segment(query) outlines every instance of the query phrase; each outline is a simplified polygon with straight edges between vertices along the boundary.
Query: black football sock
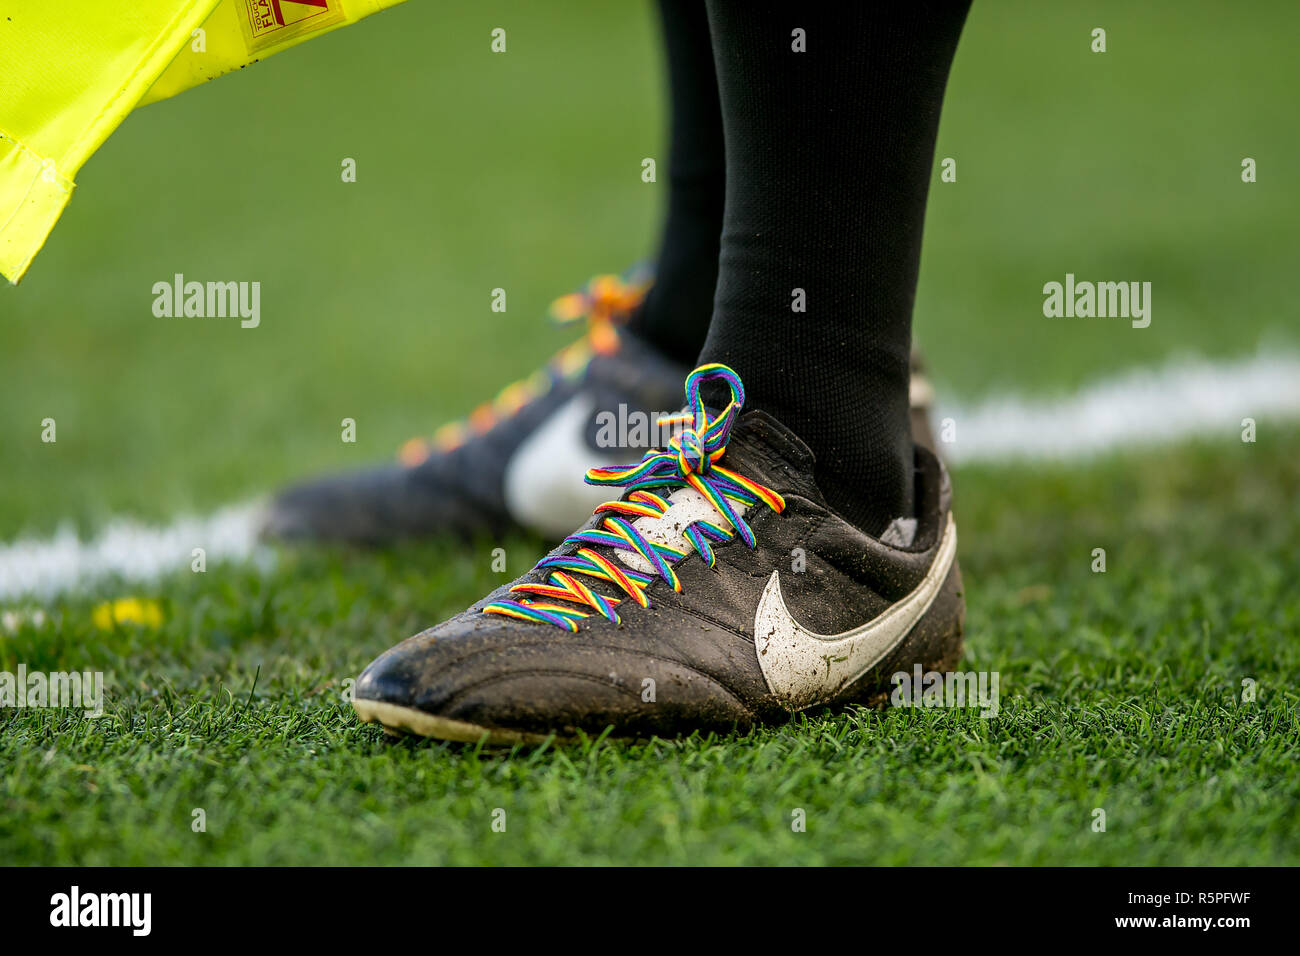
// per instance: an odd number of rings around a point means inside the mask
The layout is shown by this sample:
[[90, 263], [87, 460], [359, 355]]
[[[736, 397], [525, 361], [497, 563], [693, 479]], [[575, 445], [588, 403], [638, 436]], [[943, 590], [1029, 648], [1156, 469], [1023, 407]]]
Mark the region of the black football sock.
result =
[[896, 517], [912, 514], [913, 456], [909, 427], [908, 389], [911, 322], [925, 205], [945, 84], [969, 2], [913, 2], [902, 4], [795, 4], [758, 0], [738, 4], [708, 0], [708, 10], [722, 105], [727, 157], [725, 210], [715, 308], [700, 362], [725, 362], [741, 374], [749, 406], [767, 410], [797, 433], [815, 452], [817, 481], [832, 508], [865, 531], [877, 535]]
[[628, 326], [660, 350], [685, 366], [694, 361], [707, 335], [716, 284], [725, 187], [725, 154], [717, 83], [706, 12], [702, 0], [658, 0], [666, 50], [671, 108], [667, 209], [657, 261], [655, 283]]

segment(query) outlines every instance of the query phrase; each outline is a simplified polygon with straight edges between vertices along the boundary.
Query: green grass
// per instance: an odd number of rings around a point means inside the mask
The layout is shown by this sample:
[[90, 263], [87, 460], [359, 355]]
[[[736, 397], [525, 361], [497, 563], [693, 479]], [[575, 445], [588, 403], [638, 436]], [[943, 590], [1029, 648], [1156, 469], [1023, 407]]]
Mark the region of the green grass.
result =
[[[616, 270], [652, 252], [667, 180], [641, 182], [641, 158], [665, 155], [655, 14], [649, 3], [566, 5], [564, 12], [519, 0], [494, 5], [409, 3], [133, 115], [85, 167], [70, 207], [20, 287], [0, 287], [0, 445], [4, 468], [0, 537], [49, 532], [69, 518], [86, 530], [121, 512], [160, 519], [254, 494], [309, 471], [389, 457], [401, 441], [468, 410], [573, 336], [544, 321], [545, 304], [595, 272]], [[1013, 386], [1031, 393], [1068, 391], [1099, 376], [1185, 352], [1239, 356], [1276, 342], [1296, 344], [1293, 261], [1300, 234], [1292, 38], [1300, 31], [1300, 5], [1278, 2], [1244, 16], [1218, 2], [1092, 3], [1086, 15], [1061, 4], [981, 0], [974, 7], [954, 65], [937, 154], [958, 159], [958, 181], [932, 188], [915, 327], [941, 387], [967, 398]], [[1044, 319], [1041, 287], [1071, 271], [1081, 278], [1152, 281], [1152, 327], [1135, 331], [1118, 322]], [[262, 326], [153, 317], [151, 287], [179, 272], [198, 279], [262, 281]], [[1109, 53], [1088, 53], [1090, 29], [1109, 28]], [[492, 27], [508, 28], [508, 54], [488, 52]], [[342, 417], [358, 421], [357, 445], [337, 441]], [[1241, 157], [1259, 160], [1259, 182], [1240, 182]], [[508, 289], [508, 312], [489, 311], [491, 289]], [[44, 417], [58, 421], [58, 444], [39, 442]], [[357, 159], [358, 182], [340, 182], [341, 158]]]
[[[955, 476], [969, 606], [969, 668], [1000, 673], [1003, 709], [992, 721], [961, 710], [810, 715], [782, 727], [729, 737], [635, 744], [605, 741], [513, 752], [390, 740], [356, 721], [343, 698], [347, 680], [393, 642], [464, 607], [497, 583], [488, 552], [504, 543], [513, 575], [543, 552], [541, 541], [431, 543], [382, 554], [288, 551], [269, 572], [225, 564], [140, 587], [112, 581], [44, 605], [45, 620], [0, 633], [0, 669], [109, 671], [108, 713], [96, 722], [69, 712], [0, 709], [0, 858], [25, 863], [851, 862], [1292, 864], [1299, 862], [1300, 620], [1300, 431], [1263, 421], [1257, 445], [1236, 435], [1070, 467], [963, 467]], [[156, 520], [245, 498], [307, 473], [390, 457], [399, 441], [466, 410], [572, 337], [540, 319], [550, 296], [651, 252], [664, 187], [639, 181], [641, 157], [664, 155], [657, 42], [649, 6], [588, 4], [559, 11], [518, 0], [491, 7], [412, 3], [134, 115], [84, 169], [71, 207], [21, 287], [0, 289], [0, 541], [73, 522], [87, 534], [118, 513]], [[1296, 343], [1293, 262], [1300, 226], [1292, 47], [1300, 6], [1278, 3], [1244, 16], [1215, 3], [1095, 4], [1085, 14], [1049, 3], [977, 1], [955, 65], [937, 154], [958, 159], [958, 181], [932, 189], [916, 329], [945, 394], [972, 397], [1012, 388], [1037, 396], [1185, 353], [1230, 357]], [[151, 284], [179, 271], [192, 278], [262, 280], [262, 326], [153, 318]], [[1153, 326], [1043, 318], [1041, 285], [1064, 275], [1153, 282]], [[160, 601], [162, 628], [100, 630], [91, 621], [97, 602], [129, 594]], [[487, 35], [497, 25], [509, 30], [509, 54], [492, 57]], [[1110, 53], [1086, 52], [1092, 27], [1108, 28]], [[1259, 183], [1240, 183], [1241, 157], [1259, 160]], [[337, 440], [342, 417], [358, 420], [357, 445]], [[341, 158], [358, 160], [358, 183], [339, 182]], [[492, 288], [508, 289], [508, 313], [488, 310]], [[38, 441], [44, 417], [57, 418], [58, 443]], [[1107, 549], [1106, 574], [1089, 570], [1096, 547]], [[790, 831], [793, 809], [807, 812], [807, 833]], [[207, 812], [207, 833], [191, 832], [193, 809]], [[1258, 700], [1242, 702], [1242, 679], [1257, 681]], [[493, 809], [507, 811], [506, 833], [491, 831]], [[1092, 832], [1094, 808], [1107, 811], [1107, 832]]]
[[[1258, 445], [1242, 445], [1235, 437], [1156, 455], [1117, 457], [1087, 468], [965, 469], [956, 476], [968, 601], [968, 668], [1000, 673], [999, 716], [983, 720], [972, 710], [901, 710], [810, 716], [750, 734], [633, 744], [607, 740], [511, 751], [390, 739], [354, 718], [342, 697], [347, 679], [396, 639], [463, 607], [495, 583], [487, 541], [478, 549], [432, 545], [375, 555], [294, 551], [267, 577], [229, 566], [177, 577], [135, 594], [162, 599], [166, 619], [160, 631], [97, 632], [89, 620], [96, 597], [59, 602], [58, 618], [5, 641], [0, 668], [112, 670], [107, 714], [95, 722], [70, 712], [23, 710], [0, 714], [0, 850], [9, 861], [60, 863], [843, 863], [1294, 864], [1300, 861], [1300, 698], [1296, 693], [1300, 623], [1300, 525], [1292, 498], [1300, 480], [1300, 432], [1268, 429]], [[512, 572], [532, 562], [541, 546], [521, 540], [506, 545]], [[195, 807], [206, 812], [207, 833], [190, 831]], [[1090, 570], [1096, 547], [1107, 550], [1106, 573]], [[807, 832], [790, 830], [793, 809], [806, 812]], [[1095, 808], [1106, 810], [1106, 833], [1091, 830]], [[506, 810], [506, 833], [490, 829], [496, 808]], [[1256, 681], [1257, 700], [1240, 700], [1245, 678]], [[128, 592], [105, 585], [98, 597]]]

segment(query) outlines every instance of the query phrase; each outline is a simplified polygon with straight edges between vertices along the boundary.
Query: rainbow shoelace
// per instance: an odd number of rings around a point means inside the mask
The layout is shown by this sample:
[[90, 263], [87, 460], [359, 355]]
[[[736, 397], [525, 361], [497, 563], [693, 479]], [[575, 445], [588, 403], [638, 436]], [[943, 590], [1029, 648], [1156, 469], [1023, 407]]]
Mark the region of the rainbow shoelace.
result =
[[[700, 520], [689, 524], [681, 534], [712, 569], [716, 562], [714, 543], [730, 541], [738, 535], [751, 549], [755, 546], [753, 531], [738, 511], [762, 502], [779, 514], [786, 505], [780, 494], [716, 463], [725, 453], [732, 426], [744, 403], [743, 385], [734, 370], [717, 362], [696, 368], [686, 379], [687, 410], [680, 415], [660, 420], [659, 425], [684, 425], [664, 450], [651, 450], [636, 465], [593, 468], [586, 473], [586, 483], [628, 488], [625, 498], [601, 504], [593, 513], [607, 515], [597, 527], [568, 536], [564, 543], [578, 545], [575, 553], [546, 557], [534, 567], [553, 569], [545, 582], [519, 584], [510, 589], [522, 597], [490, 603], [482, 610], [577, 631], [577, 621], [597, 613], [613, 623], [621, 622], [615, 607], [627, 598], [644, 608], [651, 605], [644, 591], [655, 579], [663, 579], [679, 594], [683, 588], [673, 566], [691, 552], [651, 541], [632, 522], [640, 518], [661, 518], [671, 505], [661, 493], [688, 487], [697, 490], [719, 514], [721, 521]], [[718, 415], [710, 418], [699, 396], [700, 384], [721, 380], [730, 388], [731, 400]], [[652, 573], [637, 571], [598, 553], [596, 546], [638, 554], [652, 569]], [[605, 597], [577, 577], [584, 576], [614, 585], [625, 597]]]
[[583, 289], [553, 300], [548, 313], [557, 324], [568, 325], [586, 319], [586, 335], [557, 353], [546, 366], [526, 379], [509, 384], [493, 399], [478, 406], [466, 418], [440, 426], [431, 439], [412, 438], [399, 448], [398, 459], [402, 464], [413, 467], [422, 463], [435, 451], [447, 452], [453, 450], [475, 435], [482, 434], [550, 390], [557, 381], [573, 381], [581, 376], [594, 356], [612, 354], [619, 349], [619, 328], [642, 301], [651, 283], [649, 270], [638, 265], [623, 276], [609, 274], [593, 277]]

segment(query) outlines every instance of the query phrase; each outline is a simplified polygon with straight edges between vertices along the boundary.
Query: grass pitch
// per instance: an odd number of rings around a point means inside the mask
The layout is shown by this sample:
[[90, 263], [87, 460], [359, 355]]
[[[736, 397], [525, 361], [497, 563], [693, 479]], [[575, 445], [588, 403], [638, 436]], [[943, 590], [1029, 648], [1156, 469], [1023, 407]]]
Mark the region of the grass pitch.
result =
[[[969, 607], [967, 668], [1000, 673], [1001, 713], [989, 721], [966, 709], [811, 714], [753, 734], [631, 744], [603, 740], [506, 752], [389, 738], [351, 717], [345, 683], [386, 646], [463, 608], [501, 580], [490, 569], [490, 548], [505, 547], [512, 576], [544, 552], [543, 541], [432, 542], [381, 554], [286, 551], [272, 571], [220, 564], [144, 586], [112, 582], [42, 605], [10, 601], [13, 628], [0, 630], [0, 670], [106, 670], [108, 713], [94, 722], [72, 712], [0, 709], [0, 856], [8, 863], [838, 863], [1295, 864], [1299, 859], [1300, 429], [1262, 421], [1255, 445], [1231, 431], [1188, 446], [1129, 452], [1084, 465], [963, 467], [953, 476]], [[593, 4], [560, 12], [518, 2], [481, 11], [413, 3], [135, 115], [87, 167], [69, 211], [22, 287], [0, 290], [0, 538], [47, 533], [69, 518], [88, 534], [116, 513], [156, 519], [239, 500], [306, 473], [389, 457], [401, 440], [465, 411], [570, 337], [538, 320], [549, 297], [650, 252], [661, 191], [639, 180], [641, 158], [663, 154], [656, 45], [650, 9]], [[1095, 5], [1086, 15], [1042, 4], [977, 2], [955, 66], [938, 153], [958, 159], [958, 182], [933, 188], [916, 325], [940, 386], [966, 398], [1010, 388], [1041, 395], [1183, 352], [1232, 356], [1295, 342], [1293, 268], [1300, 198], [1283, 166], [1300, 148], [1293, 112], [1292, 51], [1300, 10], [1286, 4], [1243, 18], [1216, 4]], [[1153, 281], [1152, 327], [1043, 318], [1040, 288], [1069, 271], [1088, 278]], [[262, 280], [262, 327], [153, 318], [151, 285], [180, 271], [199, 280]], [[160, 627], [97, 626], [95, 606], [126, 595], [159, 602]], [[493, 58], [487, 41], [493, 26], [509, 29], [509, 54]], [[1089, 30], [1108, 29], [1108, 53], [1088, 53]], [[340, 418], [358, 420], [358, 444], [338, 442]], [[38, 442], [45, 416], [58, 419], [58, 444]], [[494, 287], [509, 289], [507, 314], [488, 311]], [[339, 182], [341, 158], [357, 159], [358, 183]], [[1259, 160], [1259, 182], [1239, 181], [1244, 156]], [[1106, 573], [1092, 571], [1094, 548], [1106, 549]]]
[[[298, 551], [266, 578], [236, 567], [179, 574], [148, 592], [164, 602], [162, 629], [98, 631], [89, 599], [62, 601], [56, 619], [8, 638], [1, 661], [46, 670], [97, 667], [114, 672], [108, 713], [95, 722], [67, 712], [13, 711], [0, 716], [0, 845], [9, 861], [74, 863], [702, 863], [1293, 864], [1300, 859], [1300, 704], [1294, 679], [1300, 670], [1300, 548], [1293, 489], [1300, 486], [1300, 433], [1293, 430], [1227, 455], [1217, 443], [1151, 456], [1122, 456], [1087, 469], [964, 469], [955, 477], [969, 607], [967, 669], [998, 671], [1002, 698], [998, 717], [982, 720], [974, 710], [894, 710], [801, 717], [782, 727], [738, 735], [633, 744], [606, 741], [501, 751], [385, 737], [375, 725], [359, 725], [342, 697], [346, 680], [395, 640], [462, 608], [495, 584], [488, 542], [475, 551], [434, 544], [374, 555]], [[543, 550], [537, 541], [507, 544], [509, 567], [522, 569]], [[1107, 572], [1091, 571], [1096, 547], [1107, 549]], [[804, 810], [807, 832], [792, 831], [795, 810]], [[197, 809], [205, 811], [206, 833], [191, 830]], [[1106, 832], [1094, 832], [1095, 810], [1105, 810]], [[505, 833], [492, 830], [496, 810], [505, 810]], [[1255, 701], [1243, 702], [1243, 680], [1254, 682]]]

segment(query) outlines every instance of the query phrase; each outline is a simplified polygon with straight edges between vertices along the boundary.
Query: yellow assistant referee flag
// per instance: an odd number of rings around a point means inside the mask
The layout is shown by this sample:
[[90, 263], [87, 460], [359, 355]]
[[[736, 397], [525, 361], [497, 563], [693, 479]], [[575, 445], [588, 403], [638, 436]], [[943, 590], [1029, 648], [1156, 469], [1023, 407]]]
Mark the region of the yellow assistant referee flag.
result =
[[163, 99], [404, 0], [49, 0], [5, 0], [0, 6], [0, 273], [16, 284], [39, 251], [70, 198], [79, 168], [136, 106]]

